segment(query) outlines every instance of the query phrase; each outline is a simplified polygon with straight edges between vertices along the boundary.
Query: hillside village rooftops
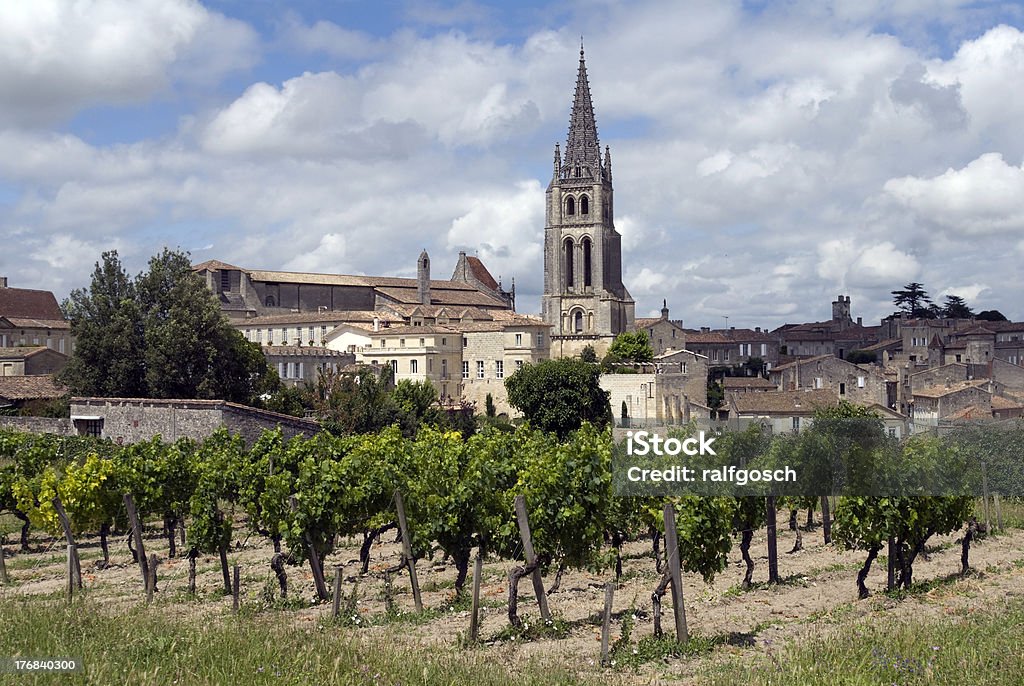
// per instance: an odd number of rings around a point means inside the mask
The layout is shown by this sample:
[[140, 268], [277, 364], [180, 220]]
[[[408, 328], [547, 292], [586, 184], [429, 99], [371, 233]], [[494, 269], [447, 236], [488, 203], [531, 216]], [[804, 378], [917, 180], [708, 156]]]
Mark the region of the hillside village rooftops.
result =
[[825, 389], [815, 389], [813, 390], [783, 391], [768, 391], [759, 393], [739, 394], [733, 394], [731, 402], [736, 409], [738, 415], [765, 414], [798, 414], [803, 415], [812, 414], [816, 409], [834, 406], [838, 404], [838, 398], [832, 391]]
[[759, 377], [723, 377], [722, 382], [724, 390], [744, 388], [756, 388], [773, 389], [777, 385], [766, 379]]
[[236, 326], [265, 326], [277, 324], [322, 323], [342, 322], [347, 323], [365, 323], [372, 324], [375, 316], [380, 319], [379, 315], [375, 315], [373, 311], [358, 310], [339, 311], [326, 311], [317, 313], [311, 312], [299, 312], [287, 314], [264, 315], [237, 320], [231, 323]]
[[980, 388], [987, 387], [989, 383], [987, 380], [972, 380], [953, 383], [948, 385], [937, 385], [914, 390], [912, 395], [928, 398], [938, 398], [973, 388]]
[[24, 347], [8, 347], [0, 348], [0, 359], [25, 359], [50, 349], [45, 346], [26, 346]]
[[28, 375], [24, 376], [6, 376], [0, 377], [0, 398], [15, 401], [58, 398], [67, 393], [67, 388], [55, 382], [53, 375]]
[[0, 291], [0, 316], [9, 319], [14, 318], [28, 320], [51, 321], [64, 321], [64, 316], [52, 292], [47, 291], [17, 288], [3, 287]]

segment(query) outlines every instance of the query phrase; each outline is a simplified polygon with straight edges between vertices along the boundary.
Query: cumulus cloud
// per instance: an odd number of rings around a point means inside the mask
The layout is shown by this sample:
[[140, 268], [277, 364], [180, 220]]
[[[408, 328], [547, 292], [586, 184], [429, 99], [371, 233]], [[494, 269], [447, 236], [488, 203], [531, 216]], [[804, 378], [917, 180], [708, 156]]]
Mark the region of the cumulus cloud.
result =
[[985, 153], [961, 169], [949, 169], [941, 175], [929, 178], [910, 176], [889, 180], [883, 188], [894, 200], [910, 210], [919, 220], [941, 228], [953, 236], [962, 235], [979, 236], [1018, 233], [1024, 228], [1024, 168], [1007, 164], [1000, 153]]
[[247, 25], [209, 11], [193, 0], [91, 0], [75, 2], [63, 0], [0, 3], [0, 114], [0, 122], [36, 125], [69, 115], [85, 105], [142, 102], [167, 86], [174, 74], [214, 81], [229, 71], [251, 64], [255, 56], [256, 35]]

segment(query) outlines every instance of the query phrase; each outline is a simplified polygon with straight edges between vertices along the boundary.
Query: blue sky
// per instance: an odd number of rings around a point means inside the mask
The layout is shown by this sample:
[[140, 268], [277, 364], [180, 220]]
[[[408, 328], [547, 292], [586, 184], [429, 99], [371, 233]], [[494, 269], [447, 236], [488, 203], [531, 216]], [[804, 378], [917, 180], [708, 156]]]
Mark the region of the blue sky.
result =
[[581, 33], [584, 37], [601, 142], [610, 145], [615, 163], [616, 225], [624, 237], [624, 280], [637, 301], [638, 317], [657, 313], [663, 297], [686, 325], [768, 326], [827, 317], [835, 294], [851, 294], [854, 314], [870, 322], [891, 311], [889, 291], [916, 279], [934, 295], [961, 294], [977, 309], [997, 308], [1019, 320], [1024, 279], [1024, 136], [1024, 11], [1019, 3], [946, 0], [737, 2], [448, 2], [113, 0], [0, 3], [0, 271], [14, 285], [54, 290], [60, 297], [85, 284], [101, 252], [115, 247], [133, 272], [165, 244], [248, 267], [410, 276], [420, 248], [427, 248], [439, 275], [453, 268], [459, 249], [477, 253], [505, 283], [515, 276], [522, 311], [538, 311], [544, 203], [554, 141], [564, 141]]

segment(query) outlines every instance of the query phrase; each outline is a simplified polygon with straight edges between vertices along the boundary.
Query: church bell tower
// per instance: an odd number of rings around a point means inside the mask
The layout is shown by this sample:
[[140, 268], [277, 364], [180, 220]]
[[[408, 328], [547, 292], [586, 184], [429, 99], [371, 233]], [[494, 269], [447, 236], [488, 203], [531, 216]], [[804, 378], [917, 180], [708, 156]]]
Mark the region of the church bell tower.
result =
[[615, 230], [611, 155], [607, 145], [602, 160], [582, 44], [575, 92], [564, 156], [556, 142], [552, 178], [546, 193], [546, 216], [544, 262], [544, 293], [542, 297], [542, 317], [552, 328], [552, 355], [575, 355], [588, 343], [601, 353], [618, 333], [633, 329], [635, 304], [622, 282], [621, 235]]

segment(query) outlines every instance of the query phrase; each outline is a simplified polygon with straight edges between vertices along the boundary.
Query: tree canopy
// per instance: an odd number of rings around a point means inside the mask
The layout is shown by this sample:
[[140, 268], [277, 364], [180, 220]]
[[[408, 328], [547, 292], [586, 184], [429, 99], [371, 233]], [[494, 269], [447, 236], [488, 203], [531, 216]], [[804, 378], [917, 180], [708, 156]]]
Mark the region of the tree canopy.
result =
[[75, 289], [63, 305], [77, 344], [61, 377], [74, 394], [95, 396], [204, 399], [220, 399], [249, 404], [274, 387], [277, 375], [271, 373], [260, 347], [248, 341], [227, 323], [213, 294], [193, 271], [187, 254], [166, 249], [149, 260], [148, 270], [130, 280], [115, 251], [104, 252], [96, 265], [89, 289]]
[[904, 313], [915, 318], [934, 318], [935, 314], [929, 307], [932, 302], [922, 283], [912, 282], [907, 284], [901, 289], [891, 291], [894, 304]]
[[585, 421], [600, 427], [610, 425], [612, 418], [608, 392], [601, 389], [599, 382], [600, 368], [575, 358], [563, 358], [555, 360], [544, 360], [534, 364], [526, 364], [505, 380], [509, 403], [518, 409], [534, 427], [555, 433], [562, 437], [579, 428]]

